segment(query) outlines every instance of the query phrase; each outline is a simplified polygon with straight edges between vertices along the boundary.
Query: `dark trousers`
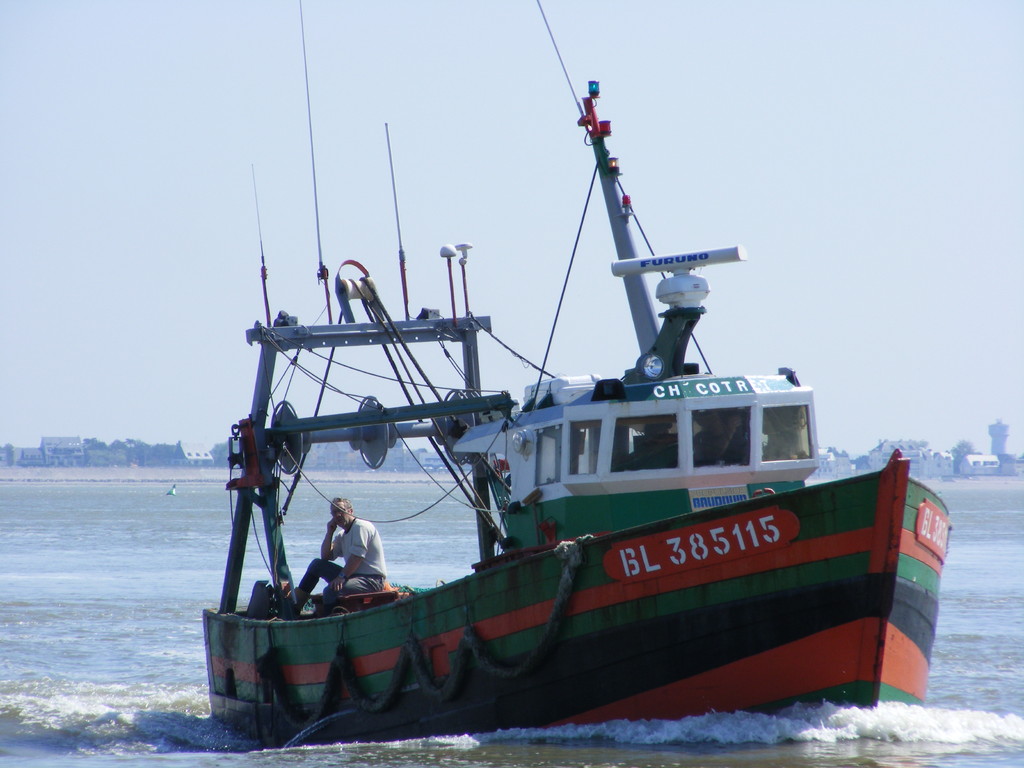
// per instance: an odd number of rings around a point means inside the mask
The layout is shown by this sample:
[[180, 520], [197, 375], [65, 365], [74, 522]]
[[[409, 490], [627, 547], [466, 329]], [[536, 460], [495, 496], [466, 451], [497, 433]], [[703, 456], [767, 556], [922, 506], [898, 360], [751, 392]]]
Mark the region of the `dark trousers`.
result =
[[329, 585], [323, 591], [324, 607], [331, 607], [336, 604], [339, 596], [356, 593], [381, 591], [384, 587], [384, 578], [380, 576], [354, 575], [349, 578], [340, 592], [335, 590], [330, 587], [331, 582], [342, 574], [343, 569], [341, 565], [329, 560], [319, 558], [312, 560], [299, 584], [299, 589], [307, 594], [311, 594], [321, 578]]

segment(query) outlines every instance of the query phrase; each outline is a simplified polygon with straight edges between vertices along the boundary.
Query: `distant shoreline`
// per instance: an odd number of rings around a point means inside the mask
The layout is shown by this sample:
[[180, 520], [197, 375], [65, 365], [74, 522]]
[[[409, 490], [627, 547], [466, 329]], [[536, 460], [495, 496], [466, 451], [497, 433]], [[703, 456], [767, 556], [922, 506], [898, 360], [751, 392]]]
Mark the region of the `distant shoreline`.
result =
[[[140, 467], [118, 468], [81, 467], [0, 467], [0, 483], [58, 483], [62, 482], [95, 483], [161, 483], [166, 484], [211, 483], [226, 484], [229, 478], [228, 472], [223, 468], [171, 467]], [[325, 482], [409, 484], [432, 483], [432, 479], [423, 473], [326, 470], [315, 470], [305, 473], [312, 479]], [[924, 479], [924, 484], [938, 488], [1024, 484], [1024, 476], [982, 476], [951, 479]]]
[[[229, 478], [226, 468], [164, 467], [101, 468], [97, 467], [0, 467], [0, 483], [58, 483], [62, 482], [111, 483], [159, 483], [168, 484], [211, 483], [226, 484]], [[324, 471], [313, 470], [305, 474], [318, 481], [356, 483], [430, 483], [432, 479], [421, 473]]]

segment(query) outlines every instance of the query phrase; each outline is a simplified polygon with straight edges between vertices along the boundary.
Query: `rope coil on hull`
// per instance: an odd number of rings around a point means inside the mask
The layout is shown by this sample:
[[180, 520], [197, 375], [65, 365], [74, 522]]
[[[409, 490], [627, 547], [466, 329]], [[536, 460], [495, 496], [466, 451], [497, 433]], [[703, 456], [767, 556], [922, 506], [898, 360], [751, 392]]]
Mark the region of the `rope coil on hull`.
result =
[[260, 660], [260, 671], [269, 675], [277, 701], [292, 724], [307, 726], [286, 743], [285, 747], [298, 746], [348, 712], [333, 711], [340, 703], [342, 683], [354, 705], [366, 713], [382, 713], [392, 708], [399, 697], [403, 683], [410, 668], [420, 690], [438, 701], [447, 702], [457, 698], [466, 680], [472, 658], [480, 669], [497, 678], [509, 680], [525, 676], [540, 666], [553, 648], [572, 595], [576, 574], [584, 559], [582, 543], [593, 537], [585, 536], [572, 541], [561, 542], [553, 552], [563, 563], [556, 595], [541, 638], [533, 650], [517, 663], [508, 666], [491, 654], [471, 623], [467, 622], [455, 652], [450, 672], [440, 678], [435, 678], [418, 639], [412, 634], [402, 646], [388, 685], [384, 690], [374, 695], [364, 694], [344, 644], [340, 644], [329, 669], [320, 703], [314, 715], [308, 718], [296, 717], [298, 708], [288, 702], [284, 680], [279, 665], [273, 663], [273, 650]]

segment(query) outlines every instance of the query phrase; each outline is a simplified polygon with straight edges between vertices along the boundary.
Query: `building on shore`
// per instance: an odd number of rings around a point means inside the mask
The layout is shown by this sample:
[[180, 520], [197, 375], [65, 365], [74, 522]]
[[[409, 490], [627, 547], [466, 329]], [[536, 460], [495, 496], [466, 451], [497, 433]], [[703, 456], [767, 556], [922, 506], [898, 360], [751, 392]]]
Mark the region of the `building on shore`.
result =
[[23, 447], [15, 449], [14, 465], [22, 467], [42, 467], [46, 465], [44, 453], [41, 447]]
[[862, 471], [877, 471], [882, 469], [887, 463], [894, 450], [899, 450], [903, 456], [911, 461], [911, 475], [923, 479], [934, 479], [954, 476], [954, 463], [952, 453], [945, 451], [934, 451], [929, 449], [926, 441], [908, 440], [881, 440], [865, 457], [858, 458], [858, 468]]
[[213, 466], [214, 460], [210, 450], [198, 443], [184, 442], [179, 441], [177, 444], [177, 453], [173, 462], [176, 465], [182, 465], [202, 467], [205, 466]]
[[958, 473], [962, 476], [970, 476], [974, 477], [983, 476], [997, 476], [1002, 474], [1000, 458], [993, 454], [968, 454], [963, 457], [958, 468]]
[[81, 437], [44, 437], [41, 440], [40, 448], [45, 466], [66, 467], [79, 467], [85, 465], [85, 454]]
[[814, 474], [813, 479], [822, 481], [840, 479], [854, 475], [856, 471], [852, 460], [846, 451], [841, 451], [831, 446], [826, 449], [818, 449], [819, 464], [818, 469]]

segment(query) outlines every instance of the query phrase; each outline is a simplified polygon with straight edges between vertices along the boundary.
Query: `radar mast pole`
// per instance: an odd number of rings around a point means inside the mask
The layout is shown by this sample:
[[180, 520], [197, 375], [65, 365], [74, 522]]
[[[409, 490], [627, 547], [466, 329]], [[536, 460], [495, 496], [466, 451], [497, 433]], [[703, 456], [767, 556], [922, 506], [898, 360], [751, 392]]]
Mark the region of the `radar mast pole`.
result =
[[[604, 140], [611, 135], [610, 121], [599, 121], [596, 112], [595, 103], [600, 94], [599, 83], [591, 80], [588, 85], [588, 96], [583, 99], [584, 113], [577, 124], [586, 128], [594, 150], [599, 170], [600, 179], [618, 260], [635, 259], [638, 255], [628, 226], [632, 211], [628, 195], [619, 196], [618, 178], [620, 174], [617, 158], [611, 158]], [[644, 354], [652, 348], [658, 335], [658, 320], [647, 288], [641, 275], [631, 275], [623, 278], [640, 353]]]

